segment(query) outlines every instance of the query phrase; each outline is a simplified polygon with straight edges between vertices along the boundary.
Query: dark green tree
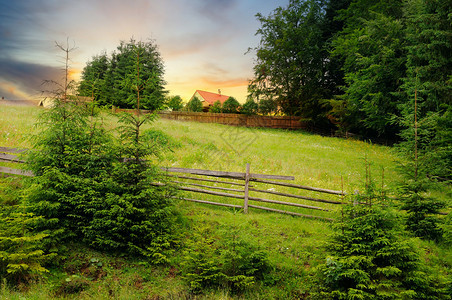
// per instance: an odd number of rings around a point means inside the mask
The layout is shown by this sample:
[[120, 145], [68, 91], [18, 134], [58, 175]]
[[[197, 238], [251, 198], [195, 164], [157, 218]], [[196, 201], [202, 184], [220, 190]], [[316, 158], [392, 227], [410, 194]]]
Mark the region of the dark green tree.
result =
[[452, 169], [452, 123], [451, 86], [452, 48], [450, 13], [452, 5], [449, 1], [435, 1], [413, 0], [405, 3], [404, 10], [406, 27], [407, 53], [407, 72], [403, 82], [401, 94], [405, 101], [399, 105], [401, 117], [397, 120], [402, 128], [400, 135], [403, 141], [398, 145], [398, 149], [406, 163], [402, 164], [401, 169], [404, 179], [399, 186], [400, 197], [403, 201], [402, 208], [407, 211], [406, 226], [416, 236], [426, 239], [438, 241], [442, 239], [444, 235], [442, 228], [447, 228], [441, 225], [437, 212], [447, 204], [432, 196], [431, 190], [435, 188], [433, 181], [450, 182]]
[[407, 61], [407, 73], [402, 86], [402, 97], [407, 100], [400, 104], [401, 118], [397, 119], [403, 129], [402, 138], [412, 144], [407, 149], [413, 154], [414, 101], [416, 95], [416, 115], [419, 128], [417, 144], [417, 149], [420, 158], [429, 169], [428, 176], [443, 180], [452, 180], [452, 147], [450, 142], [452, 138], [452, 83], [451, 79], [452, 59], [452, 42], [451, 35], [452, 27], [449, 15], [452, 8], [450, 1], [437, 1], [413, 0], [406, 2], [404, 9], [406, 17]]
[[[85, 95], [90, 86], [92, 86], [96, 78], [101, 78], [98, 97], [101, 104], [108, 104], [123, 108], [135, 108], [135, 91], [129, 87], [137, 76], [135, 72], [137, 63], [140, 64], [140, 73], [138, 76], [142, 83], [140, 99], [141, 108], [151, 110], [158, 110], [163, 108], [166, 93], [164, 86], [166, 83], [163, 78], [164, 74], [163, 60], [154, 41], [150, 40], [146, 42], [138, 41], [132, 38], [129, 42], [121, 41], [116, 51], [112, 53], [111, 58], [107, 58], [103, 55], [96, 57], [87, 66], [82, 74], [81, 89], [80, 91]], [[136, 55], [137, 48], [140, 53], [140, 58], [138, 62], [136, 59]], [[104, 63], [106, 59], [108, 62], [107, 69], [104, 73]], [[99, 67], [102, 72], [98, 72]]]
[[167, 101], [166, 105], [173, 111], [180, 111], [183, 107], [183, 101], [181, 97], [177, 95], [176, 96], [172, 96], [167, 99]]
[[256, 115], [258, 112], [258, 104], [252, 99], [248, 99], [242, 107], [241, 112], [242, 113], [248, 115]]
[[239, 112], [240, 104], [234, 97], [230, 97], [223, 103], [222, 108], [222, 112], [225, 113], [237, 113]]
[[109, 59], [105, 52], [97, 56], [93, 56], [91, 60], [87, 63], [82, 72], [82, 77], [78, 88], [78, 92], [80, 96], [91, 97], [94, 99], [96, 104], [101, 106], [108, 105], [107, 99], [104, 95], [106, 86], [105, 82], [105, 78], [110, 64]]
[[321, 24], [322, 32], [322, 39], [325, 43], [322, 49], [322, 55], [325, 59], [325, 79], [324, 83], [326, 88], [330, 91], [331, 95], [339, 95], [343, 93], [341, 89], [344, 84], [343, 60], [336, 57], [333, 59], [330, 53], [333, 49], [332, 42], [338, 33], [342, 31], [346, 22], [339, 17], [341, 13], [348, 8], [352, 0], [339, 0], [331, 1], [326, 1], [325, 12], [322, 25]]
[[347, 17], [346, 26], [333, 42], [333, 59], [343, 60], [344, 80], [345, 78], [344, 95], [340, 98], [345, 100], [345, 105], [339, 105], [346, 109], [346, 114], [339, 112], [338, 115], [342, 115], [343, 124], [349, 124], [348, 129], [366, 136], [381, 136], [394, 139], [400, 129], [398, 124], [393, 122], [394, 116], [398, 115], [398, 106], [401, 101], [398, 94], [405, 72], [406, 55], [404, 45], [404, 28], [401, 19], [401, 5], [400, 1], [372, 3], [368, 1], [354, 1], [342, 14]]
[[308, 0], [310, 1], [291, 0], [286, 8], [278, 7], [268, 18], [257, 13], [257, 18], [261, 24], [261, 28], [256, 32], [261, 38], [260, 45], [255, 49], [257, 58], [254, 68], [254, 77], [249, 86], [249, 95], [260, 103], [263, 99], [275, 101], [285, 115], [299, 115], [316, 122], [324, 119], [325, 110], [318, 100], [331, 97], [331, 91], [328, 91], [325, 64], [326, 58], [323, 50], [325, 42], [322, 38], [322, 26], [325, 6], [323, 1]]
[[38, 230], [45, 230], [50, 236], [49, 243], [51, 247], [60, 242], [80, 236], [81, 228], [91, 217], [93, 211], [88, 208], [91, 197], [102, 197], [93, 186], [107, 177], [112, 168], [113, 155], [110, 150], [111, 138], [101, 126], [92, 107], [81, 105], [76, 97], [67, 97], [76, 90], [68, 79], [69, 69], [69, 54], [72, 49], [61, 47], [59, 48], [66, 52], [66, 63], [64, 80], [53, 92], [51, 108], [42, 112], [37, 123], [38, 133], [32, 138], [32, 142], [34, 151], [30, 151], [27, 159], [28, 167], [35, 175], [33, 182], [29, 190], [29, 211], [40, 217], [37, 227]]
[[186, 104], [186, 108], [188, 111], [195, 112], [202, 112], [203, 108], [202, 102], [200, 101], [198, 97], [194, 97]]
[[165, 146], [161, 144], [164, 139], [154, 139], [152, 134], [144, 134], [143, 125], [156, 119], [156, 114], [143, 115], [140, 109], [142, 101], [142, 92], [148, 83], [148, 79], [140, 77], [142, 66], [140, 62], [143, 54], [143, 44], [139, 44], [135, 49], [135, 73], [130, 75], [126, 85], [135, 93], [135, 105], [136, 109], [134, 114], [126, 113], [119, 115], [119, 141], [116, 150], [118, 156], [109, 175], [95, 191], [104, 192], [104, 197], [94, 199], [90, 204], [90, 208], [94, 211], [92, 218], [82, 229], [86, 241], [92, 246], [101, 249], [117, 252], [125, 252], [150, 258], [152, 263], [162, 263], [168, 260], [164, 252], [169, 249], [175, 223], [175, 213], [171, 198], [176, 194], [157, 165], [153, 163], [153, 159], [158, 158], [161, 150]]
[[347, 206], [344, 211], [344, 218], [338, 225], [338, 230], [328, 245], [328, 249], [331, 256], [327, 258], [326, 263], [320, 267], [322, 283], [319, 299], [429, 299], [448, 299], [447, 293], [444, 288], [444, 279], [428, 274], [422, 264], [418, 254], [410, 241], [405, 239], [393, 211], [389, 207], [378, 205], [367, 205]]

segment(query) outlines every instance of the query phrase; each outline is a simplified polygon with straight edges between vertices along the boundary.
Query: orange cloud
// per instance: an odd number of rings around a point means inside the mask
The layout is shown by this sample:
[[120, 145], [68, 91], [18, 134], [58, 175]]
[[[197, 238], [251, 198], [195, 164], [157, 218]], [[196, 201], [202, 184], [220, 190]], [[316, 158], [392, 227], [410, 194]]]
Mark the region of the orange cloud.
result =
[[19, 99], [28, 100], [32, 98], [29, 94], [23, 91], [16, 85], [12, 83], [8, 82], [0, 82], [0, 90], [6, 91], [7, 92], [14, 97], [16, 97]]

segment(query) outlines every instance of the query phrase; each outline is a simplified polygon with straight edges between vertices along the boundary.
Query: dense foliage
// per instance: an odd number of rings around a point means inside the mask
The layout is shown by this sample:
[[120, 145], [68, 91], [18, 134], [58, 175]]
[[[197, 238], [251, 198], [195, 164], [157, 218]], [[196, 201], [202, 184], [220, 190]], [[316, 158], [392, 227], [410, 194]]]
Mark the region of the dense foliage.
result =
[[43, 246], [48, 235], [42, 231], [36, 230], [35, 225], [40, 222], [40, 217], [28, 212], [19, 191], [23, 186], [21, 185], [17, 186], [18, 179], [12, 178], [7, 183], [8, 185], [4, 187], [4, 191], [0, 195], [0, 205], [2, 208], [0, 211], [0, 278], [6, 283], [14, 284], [17, 283], [26, 283], [47, 273], [49, 271], [43, 267], [52, 259], [53, 255], [45, 252]]
[[168, 98], [167, 97], [166, 106], [173, 111], [180, 111], [184, 107], [182, 98], [180, 96], [176, 95], [177, 96], [172, 96]]
[[[140, 89], [140, 104], [142, 109], [155, 110], [162, 109], [164, 104], [166, 91], [164, 89], [165, 82], [163, 78], [164, 72], [163, 62], [156, 44], [152, 41], [142, 42], [131, 39], [127, 42], [121, 41], [115, 52], [113, 52], [109, 58], [105, 53], [93, 57], [91, 61], [87, 63], [82, 73], [82, 79], [80, 83], [79, 93], [82, 96], [94, 97], [98, 104], [104, 106], [109, 106], [113, 105], [122, 108], [136, 108], [136, 92], [131, 87], [137, 78], [143, 83]], [[139, 51], [139, 61], [136, 56], [137, 48]], [[137, 63], [141, 72], [136, 73]]]
[[230, 97], [223, 103], [222, 108], [222, 112], [225, 113], [237, 113], [239, 112], [240, 104], [234, 97]]
[[212, 113], [222, 113], [222, 105], [220, 101], [219, 100], [215, 102], [214, 103], [209, 109], [209, 112]]
[[440, 276], [428, 272], [422, 264], [418, 254], [410, 241], [402, 238], [403, 235], [394, 212], [390, 209], [379, 204], [370, 206], [362, 205], [347, 207], [344, 211], [344, 218], [338, 226], [338, 230], [328, 246], [331, 256], [327, 258], [326, 263], [320, 268], [323, 285], [319, 294], [319, 299], [449, 299], [445, 286], [445, 280]]
[[239, 237], [239, 230], [235, 228], [228, 228], [220, 244], [210, 237], [211, 233], [207, 228], [194, 228], [195, 233], [192, 239], [187, 242], [188, 246], [184, 252], [183, 273], [185, 279], [188, 283], [190, 288], [194, 293], [198, 293], [206, 289], [218, 287], [223, 287], [228, 289], [235, 293], [239, 293], [251, 287], [258, 281], [266, 282], [272, 276], [271, 272], [274, 268], [268, 260], [266, 252], [256, 248]]
[[268, 18], [257, 13], [257, 18], [261, 23], [261, 27], [257, 33], [261, 38], [260, 46], [256, 48], [257, 62], [254, 68], [255, 77], [251, 82], [249, 89], [251, 96], [259, 101], [266, 100], [274, 100], [282, 112], [289, 115], [299, 115], [317, 120], [322, 108], [318, 100], [328, 96], [328, 92], [323, 83], [324, 79], [322, 50], [323, 44], [321, 27], [322, 19], [322, 6], [320, 1], [290, 1], [287, 8], [278, 7]]
[[257, 103], [253, 100], [252, 99], [248, 99], [242, 107], [240, 111], [242, 113], [248, 115], [256, 115], [258, 112], [259, 107]]
[[186, 108], [187, 111], [196, 112], [202, 112], [203, 108], [203, 105], [201, 101], [198, 97], [195, 96], [187, 103], [185, 108]]
[[[261, 38], [260, 45], [255, 48], [257, 58], [254, 68], [254, 77], [249, 86], [250, 97], [259, 101], [274, 101], [281, 112], [288, 115], [298, 115], [313, 121], [318, 126], [329, 124], [344, 132], [349, 131], [367, 138], [380, 137], [396, 141], [406, 127], [406, 119], [412, 117], [414, 92], [417, 88], [420, 97], [419, 118], [437, 116], [430, 133], [435, 143], [427, 143], [422, 147], [439, 149], [445, 161], [446, 169], [436, 172], [438, 176], [450, 174], [450, 149], [445, 141], [452, 129], [443, 116], [450, 115], [451, 93], [452, 44], [450, 14], [452, 7], [451, 1], [425, 0], [389, 1], [345, 0], [341, 1], [301, 0], [291, 0], [287, 7], [279, 7], [267, 17], [257, 14], [262, 27], [256, 32]], [[436, 130], [438, 122], [443, 126], [441, 130]]]

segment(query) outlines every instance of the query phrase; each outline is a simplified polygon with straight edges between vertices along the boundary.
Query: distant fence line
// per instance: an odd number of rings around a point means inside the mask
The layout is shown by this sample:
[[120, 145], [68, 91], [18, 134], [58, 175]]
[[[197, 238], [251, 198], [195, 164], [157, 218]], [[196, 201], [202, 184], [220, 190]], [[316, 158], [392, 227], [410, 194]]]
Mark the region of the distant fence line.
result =
[[[191, 121], [203, 123], [214, 123], [237, 126], [250, 127], [279, 128], [277, 129], [307, 129], [308, 125], [299, 118], [301, 117], [285, 116], [267, 116], [236, 114], [216, 113], [194, 112], [172, 111], [162, 111], [158, 113], [161, 118], [182, 121]], [[126, 109], [121, 109], [113, 107], [112, 110], [114, 113], [123, 111], [130, 112], [134, 112], [134, 110]], [[142, 110], [145, 114], [150, 111]]]

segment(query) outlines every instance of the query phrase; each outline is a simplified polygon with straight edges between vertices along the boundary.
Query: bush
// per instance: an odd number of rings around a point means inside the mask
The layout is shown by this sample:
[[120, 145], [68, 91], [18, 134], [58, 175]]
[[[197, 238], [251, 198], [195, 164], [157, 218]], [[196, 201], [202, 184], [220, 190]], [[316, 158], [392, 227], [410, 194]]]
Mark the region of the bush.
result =
[[217, 101], [210, 107], [209, 112], [212, 113], [222, 113], [222, 105], [220, 101]]
[[239, 112], [240, 104], [235, 98], [231, 97], [229, 97], [223, 104], [223, 112], [226, 113], [237, 113]]
[[171, 96], [167, 101], [167, 107], [171, 109], [173, 111], [180, 111], [183, 107], [182, 98], [179, 96]]
[[262, 99], [264, 100], [260, 100], [258, 107], [259, 113], [263, 115], [267, 115], [274, 114], [277, 112], [277, 104], [274, 100], [268, 99], [269, 100]]
[[209, 233], [207, 229], [203, 228], [197, 228], [195, 235], [187, 243], [187, 247], [184, 252], [183, 271], [182, 269], [183, 276], [188, 283], [193, 293], [200, 293], [203, 289], [217, 287], [223, 287], [228, 289], [234, 293], [240, 293], [254, 285], [257, 279], [263, 281], [270, 276], [273, 269], [267, 257], [266, 252], [255, 248], [243, 240], [239, 238], [238, 230], [234, 228], [229, 228], [221, 240], [225, 242], [215, 243], [214, 239], [209, 237]]
[[43, 232], [34, 232], [34, 226], [40, 218], [30, 213], [25, 213], [25, 208], [19, 205], [11, 206], [7, 206], [2, 203], [2, 209], [0, 212], [0, 278], [5, 278], [9, 283], [14, 284], [25, 283], [48, 272], [43, 266], [47, 262], [51, 259], [53, 255], [47, 254], [43, 251], [43, 240], [47, 238], [47, 234]]
[[202, 102], [196, 97], [194, 97], [187, 103], [186, 108], [187, 110], [193, 112], [202, 112], [203, 108]]
[[251, 99], [248, 99], [241, 109], [241, 113], [248, 115], [256, 115], [258, 112], [258, 104]]

